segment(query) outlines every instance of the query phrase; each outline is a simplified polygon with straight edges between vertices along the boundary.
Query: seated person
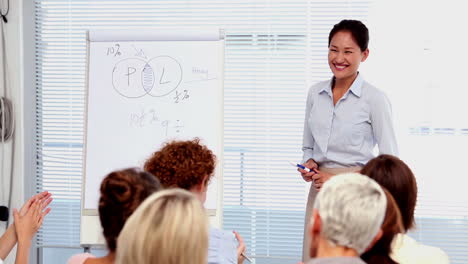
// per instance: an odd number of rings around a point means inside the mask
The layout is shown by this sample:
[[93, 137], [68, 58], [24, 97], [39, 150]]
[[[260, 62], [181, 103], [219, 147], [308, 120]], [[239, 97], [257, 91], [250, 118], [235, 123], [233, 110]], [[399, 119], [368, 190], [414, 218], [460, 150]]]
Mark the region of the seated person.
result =
[[382, 235], [381, 226], [383, 222], [387, 206], [387, 202], [385, 194], [381, 187], [373, 180], [357, 173], [346, 173], [337, 175], [326, 182], [318, 193], [314, 205], [309, 227], [311, 239], [310, 254], [311, 259], [307, 264], [330, 264], [334, 263], [345, 264], [366, 264], [359, 257], [366, 249], [371, 247]]
[[417, 196], [417, 188], [416, 179], [410, 168], [401, 160], [396, 157], [389, 155], [380, 155], [371, 160], [362, 168], [361, 173], [368, 176], [376, 181], [390, 192], [398, 205], [402, 216], [404, 229], [402, 233], [397, 236], [392, 246], [392, 259], [401, 264], [405, 264], [409, 263], [414, 264], [420, 263], [431, 264], [446, 264], [450, 263], [447, 254], [438, 248], [424, 245], [419, 243], [405, 233], [414, 227], [414, 214]]
[[[191, 192], [203, 203], [205, 202], [208, 185], [210, 180], [214, 173], [216, 157], [207, 147], [201, 144], [199, 139], [185, 141], [173, 141], [166, 144], [158, 151], [152, 154], [145, 164], [144, 169], [157, 177], [164, 188], [181, 188]], [[213, 264], [217, 263], [222, 264], [243, 263], [244, 259], [241, 253], [245, 252], [245, 246], [242, 239], [238, 233], [234, 232], [239, 244], [234, 240], [231, 232], [226, 232], [222, 230], [214, 228], [210, 228], [210, 235], [208, 255], [208, 263]]]
[[384, 221], [381, 228], [383, 233], [381, 238], [367, 251], [360, 257], [368, 264], [399, 264], [390, 257], [392, 253], [392, 244], [397, 235], [402, 232], [403, 228], [402, 218], [397, 204], [390, 192], [383, 187], [386, 197], [387, 201], [387, 205], [385, 217]]
[[115, 252], [117, 244], [117, 238], [123, 227], [126, 221], [141, 203], [154, 192], [158, 191], [162, 188], [158, 180], [152, 175], [146, 172], [140, 171], [136, 169], [129, 168], [123, 170], [115, 171], [107, 175], [103, 180], [100, 187], [100, 196], [98, 209], [101, 225], [103, 229], [103, 233], [109, 252], [106, 256], [100, 258], [96, 258], [92, 255], [88, 253], [79, 254], [72, 257], [68, 260], [67, 264], [101, 264], [114, 263], [115, 257]]
[[6, 258], [16, 243], [18, 243], [16, 255], [15, 264], [25, 264], [29, 263], [29, 252], [31, 245], [31, 240], [41, 226], [44, 218], [50, 211], [50, 208], [45, 209], [52, 202], [51, 194], [45, 191], [30, 198], [22, 207], [18, 212], [15, 208], [13, 213], [14, 219], [14, 223], [8, 227], [4, 234], [0, 238], [0, 264]]
[[194, 195], [187, 191], [180, 189], [171, 189], [161, 191], [151, 196], [146, 200], [142, 204], [128, 220], [118, 238], [118, 242], [116, 264], [179, 264], [185, 263], [198, 264], [204, 264], [207, 262], [208, 242], [208, 217], [202, 205]]

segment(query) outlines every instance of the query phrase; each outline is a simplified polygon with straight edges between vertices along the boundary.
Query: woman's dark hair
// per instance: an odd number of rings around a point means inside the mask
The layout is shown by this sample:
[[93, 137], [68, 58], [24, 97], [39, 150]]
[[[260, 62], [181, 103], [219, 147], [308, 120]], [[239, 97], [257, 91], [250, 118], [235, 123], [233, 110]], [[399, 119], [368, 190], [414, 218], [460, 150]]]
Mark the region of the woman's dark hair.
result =
[[368, 29], [361, 21], [355, 20], [343, 20], [336, 24], [335, 24], [329, 34], [328, 46], [330, 46], [331, 41], [333, 37], [337, 32], [344, 31], [350, 32], [352, 36], [360, 48], [362, 52], [368, 48], [369, 38], [369, 33]]
[[381, 228], [383, 233], [380, 239], [366, 252], [360, 257], [368, 264], [399, 264], [390, 258], [392, 251], [392, 243], [396, 235], [403, 232], [403, 227], [401, 215], [399, 208], [389, 191], [384, 188], [383, 189], [386, 195], [387, 201], [387, 206], [385, 218]]
[[395, 199], [402, 215], [403, 225], [406, 232], [414, 226], [414, 214], [417, 197], [417, 185], [415, 177], [411, 170], [403, 161], [396, 157], [391, 155], [379, 155], [379, 156], [371, 160], [362, 168], [361, 173], [368, 176], [373, 179], [388, 190]]
[[160, 184], [156, 177], [149, 173], [132, 168], [112, 172], [105, 177], [102, 182], [100, 187], [99, 214], [101, 224], [109, 251], [115, 251], [118, 236], [128, 218], [145, 199], [153, 193], [162, 189]]

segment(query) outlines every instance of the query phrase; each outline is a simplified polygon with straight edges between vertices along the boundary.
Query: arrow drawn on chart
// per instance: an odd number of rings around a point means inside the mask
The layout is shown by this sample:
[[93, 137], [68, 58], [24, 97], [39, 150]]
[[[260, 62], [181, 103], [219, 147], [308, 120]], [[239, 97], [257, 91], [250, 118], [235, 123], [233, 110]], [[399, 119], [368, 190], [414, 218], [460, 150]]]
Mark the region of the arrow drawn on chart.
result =
[[147, 57], [144, 53], [143, 49], [138, 50], [133, 44], [132, 46], [136, 53], [135, 52], [135, 56], [140, 57], [147, 59]]

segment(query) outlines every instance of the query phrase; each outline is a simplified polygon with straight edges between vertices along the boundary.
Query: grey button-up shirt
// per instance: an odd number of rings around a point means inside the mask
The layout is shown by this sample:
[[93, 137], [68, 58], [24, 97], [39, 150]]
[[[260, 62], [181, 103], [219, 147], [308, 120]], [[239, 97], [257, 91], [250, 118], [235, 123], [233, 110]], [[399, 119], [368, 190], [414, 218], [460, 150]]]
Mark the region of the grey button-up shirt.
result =
[[303, 143], [303, 162], [312, 158], [321, 166], [329, 168], [338, 168], [354, 166], [363, 166], [374, 157], [374, 148], [377, 143], [380, 154], [398, 155], [398, 151], [392, 118], [391, 105], [388, 99], [384, 93], [365, 81], [359, 73], [355, 80], [349, 89], [337, 103], [333, 105], [332, 80], [321, 82], [311, 87], [308, 94], [304, 126]]

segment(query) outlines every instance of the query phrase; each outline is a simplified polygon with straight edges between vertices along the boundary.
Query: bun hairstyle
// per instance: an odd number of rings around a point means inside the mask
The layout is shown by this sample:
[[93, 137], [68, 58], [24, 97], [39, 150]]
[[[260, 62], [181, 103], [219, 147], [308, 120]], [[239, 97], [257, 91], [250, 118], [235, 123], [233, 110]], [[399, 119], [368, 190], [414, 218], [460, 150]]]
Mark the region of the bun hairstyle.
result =
[[101, 224], [109, 251], [115, 251], [118, 236], [126, 221], [130, 216], [145, 199], [153, 193], [162, 189], [158, 179], [151, 174], [134, 168], [126, 169], [112, 172], [105, 177], [100, 185], [99, 214]]

